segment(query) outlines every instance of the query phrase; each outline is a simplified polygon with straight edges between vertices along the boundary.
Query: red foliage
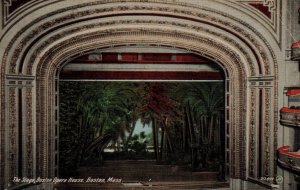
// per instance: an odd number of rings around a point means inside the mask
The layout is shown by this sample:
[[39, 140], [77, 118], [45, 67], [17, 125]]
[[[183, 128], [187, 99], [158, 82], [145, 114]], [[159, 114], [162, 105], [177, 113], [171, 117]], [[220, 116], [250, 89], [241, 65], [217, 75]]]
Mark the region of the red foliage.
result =
[[175, 117], [176, 106], [176, 102], [169, 97], [167, 93], [166, 86], [165, 84], [157, 83], [150, 83], [146, 85], [145, 94], [145, 99], [143, 102], [142, 111], [145, 112], [149, 111], [156, 115], [160, 117], [166, 118]]

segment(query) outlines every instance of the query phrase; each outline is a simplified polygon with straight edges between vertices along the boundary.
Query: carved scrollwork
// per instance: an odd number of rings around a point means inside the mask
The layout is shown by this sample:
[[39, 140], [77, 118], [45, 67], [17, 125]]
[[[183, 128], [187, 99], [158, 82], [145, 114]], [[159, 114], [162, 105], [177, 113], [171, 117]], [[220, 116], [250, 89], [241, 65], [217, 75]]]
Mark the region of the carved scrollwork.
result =
[[27, 146], [26, 153], [26, 158], [27, 162], [26, 165], [27, 173], [27, 177], [32, 177], [33, 175], [33, 136], [33, 132], [32, 123], [33, 125], [32, 116], [32, 89], [30, 88], [26, 88], [26, 95], [25, 99], [26, 105], [26, 120], [27, 118], [26, 125], [27, 136], [26, 143], [26, 148]]
[[265, 96], [264, 94], [265, 100], [265, 104], [264, 121], [265, 121], [264, 126], [264, 175], [266, 176], [270, 176], [270, 134], [271, 136], [270, 131], [271, 124], [270, 126], [271, 117], [270, 119], [271, 107], [270, 108], [271, 100], [271, 91], [268, 87], [266, 90], [265, 88]]
[[8, 163], [9, 161], [9, 179], [11, 180], [16, 176], [17, 176], [17, 136], [16, 132], [17, 123], [16, 96], [16, 88], [9, 88], [9, 133], [9, 158]]
[[256, 153], [256, 148], [255, 150], [256, 144], [255, 132], [256, 120], [256, 114], [255, 116], [256, 110], [256, 101], [255, 103], [256, 97], [255, 92], [256, 92], [255, 88], [251, 88], [250, 97], [250, 135], [250, 139], [249, 147], [250, 145], [249, 158], [249, 174], [251, 177], [255, 177], [255, 173], [256, 165], [255, 167]]

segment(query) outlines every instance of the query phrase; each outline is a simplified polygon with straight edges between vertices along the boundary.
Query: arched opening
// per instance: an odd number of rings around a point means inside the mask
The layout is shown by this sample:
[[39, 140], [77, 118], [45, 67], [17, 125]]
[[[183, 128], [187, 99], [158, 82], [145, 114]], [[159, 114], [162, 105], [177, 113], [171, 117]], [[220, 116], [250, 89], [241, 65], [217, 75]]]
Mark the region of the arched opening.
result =
[[160, 186], [176, 182], [179, 187], [219, 187], [229, 185], [223, 182], [229, 177], [229, 132], [226, 128], [225, 104], [225, 87], [226, 75], [222, 67], [213, 61], [197, 54], [176, 48], [141, 45], [134, 46], [123, 46], [96, 50], [76, 57], [63, 66], [58, 76], [59, 90], [59, 118], [59, 145], [60, 149], [55, 156], [59, 153], [59, 169], [60, 177], [99, 178], [107, 181], [113, 177], [122, 180], [123, 185], [129, 182], [146, 186], [153, 185]]
[[[59, 125], [58, 94], [59, 74], [64, 64], [74, 60], [74, 56], [84, 55], [96, 49], [101, 50], [110, 47], [115, 48], [119, 46], [146, 45], [150, 47], [161, 47], [176, 48], [207, 58], [221, 66], [225, 76], [225, 111], [226, 146], [225, 156], [227, 160], [225, 170], [233, 184], [240, 184], [232, 188], [238, 189], [250, 181], [259, 182], [262, 176], [276, 176], [276, 164], [273, 158], [277, 144], [277, 117], [276, 113], [278, 93], [278, 78], [276, 57], [270, 44], [258, 30], [233, 15], [229, 15], [225, 12], [204, 6], [171, 1], [141, 1], [138, 6], [132, 2], [126, 5], [121, 2], [114, 2], [100, 1], [96, 3], [89, 1], [83, 3], [70, 1], [76, 5], [63, 9], [52, 8], [46, 11], [47, 15], [38, 16], [31, 22], [26, 24], [21, 30], [12, 26], [10, 31], [18, 31], [8, 36], [4, 43], [5, 50], [2, 54], [1, 87], [2, 98], [1, 103], [1, 133], [3, 141], [1, 145], [2, 157], [1, 174], [3, 187], [11, 187], [19, 184], [12, 181], [15, 176], [54, 178], [58, 173], [58, 151], [59, 141], [57, 133]], [[211, 3], [219, 6], [219, 1]], [[22, 140], [27, 142], [21, 145]], [[106, 72], [106, 78], [110, 75]]]

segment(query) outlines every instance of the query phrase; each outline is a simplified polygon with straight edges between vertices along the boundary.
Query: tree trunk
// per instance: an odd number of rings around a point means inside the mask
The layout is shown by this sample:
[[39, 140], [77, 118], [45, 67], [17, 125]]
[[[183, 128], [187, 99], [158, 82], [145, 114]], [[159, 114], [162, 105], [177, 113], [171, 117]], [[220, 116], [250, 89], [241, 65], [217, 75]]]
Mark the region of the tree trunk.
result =
[[182, 130], [182, 147], [185, 152], [186, 149], [186, 123], [184, 123]]
[[207, 122], [208, 118], [206, 114], [204, 117], [204, 139], [206, 144], [208, 140], [208, 130], [209, 126], [208, 125], [208, 120]]
[[125, 143], [124, 144], [124, 150], [127, 151], [128, 151], [128, 145], [132, 137], [133, 133], [135, 129], [135, 126], [137, 121], [135, 120], [136, 121], [132, 122], [131, 130]]
[[164, 122], [165, 133], [166, 137], [166, 142], [168, 145], [171, 152], [173, 152], [173, 148], [171, 142], [171, 140], [168, 129], [167, 130], [167, 126]]
[[103, 134], [104, 129], [105, 119], [104, 119], [101, 124], [100, 129], [100, 136], [104, 135]]
[[164, 143], [165, 139], [164, 141], [165, 133], [165, 132], [163, 128], [161, 128], [162, 134], [161, 132], [161, 136], [160, 151], [160, 161], [164, 160], [163, 159], [163, 153], [164, 147]]
[[204, 133], [204, 129], [203, 131], [204, 127], [203, 129], [204, 121], [203, 116], [201, 116], [200, 119], [200, 135], [203, 143]]
[[212, 140], [213, 124], [213, 116], [212, 115], [208, 118], [210, 118], [209, 121], [210, 121], [209, 124], [209, 142], [210, 144], [213, 143]]
[[190, 108], [189, 103], [186, 109], [186, 112], [188, 123], [189, 130], [190, 136], [191, 155], [191, 163], [193, 170], [196, 166], [197, 168], [197, 150], [195, 146], [195, 133], [193, 123], [193, 121]]
[[219, 147], [220, 145], [220, 137], [221, 139], [220, 134], [220, 117], [218, 116], [216, 116], [216, 140], [215, 141], [217, 146]]
[[155, 159], [158, 160], [158, 138], [156, 137], [158, 137], [157, 133], [158, 135], [156, 127], [156, 121], [153, 117], [152, 120], [152, 127], [153, 143], [154, 147]]
[[185, 131], [185, 140], [184, 149], [186, 153], [190, 151], [190, 145], [189, 147], [190, 141], [189, 143], [190, 139], [189, 127], [188, 124], [189, 126], [188, 122], [187, 115], [185, 112], [185, 118], [186, 116], [185, 121], [184, 129]]

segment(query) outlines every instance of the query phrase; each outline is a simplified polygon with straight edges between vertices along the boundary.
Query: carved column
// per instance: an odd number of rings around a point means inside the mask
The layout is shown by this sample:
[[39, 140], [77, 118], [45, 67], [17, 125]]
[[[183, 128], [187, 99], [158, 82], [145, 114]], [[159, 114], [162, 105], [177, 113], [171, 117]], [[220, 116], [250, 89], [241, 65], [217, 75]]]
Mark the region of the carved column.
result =
[[33, 147], [34, 139], [33, 122], [32, 105], [33, 107], [32, 99], [33, 101], [32, 94], [32, 89], [31, 87], [27, 87], [23, 90], [25, 90], [25, 119], [26, 119], [24, 127], [26, 128], [26, 139], [24, 139], [24, 143], [26, 144], [26, 151], [25, 156], [26, 160], [25, 167], [26, 175], [29, 177], [33, 177], [34, 168], [33, 167]]
[[6, 86], [7, 91], [6, 95], [8, 114], [6, 115], [7, 119], [6, 131], [5, 138], [8, 145], [6, 152], [8, 152], [5, 162], [6, 167], [5, 169], [8, 173], [6, 182], [7, 182], [6, 186], [13, 186], [13, 177], [25, 177], [32, 178], [34, 175], [34, 157], [35, 141], [33, 111], [33, 85], [34, 77], [28, 76], [23, 76], [7, 75], [6, 78], [7, 88]]
[[[274, 139], [273, 139], [275, 130], [273, 118], [274, 118], [274, 109], [271, 101], [274, 97], [274, 92], [273, 77], [249, 77], [250, 87], [250, 97], [249, 101], [250, 105], [249, 126], [249, 136], [248, 140], [249, 150], [249, 177], [256, 180], [261, 180], [267, 177], [274, 177], [274, 160], [272, 159], [274, 156]], [[265, 181], [270, 183], [273, 181]]]
[[17, 99], [16, 101], [17, 88], [15, 87], [8, 87], [8, 94], [7, 94], [9, 98], [8, 101], [8, 125], [5, 127], [7, 128], [6, 135], [6, 143], [9, 146], [5, 147], [9, 150], [7, 150], [8, 154], [6, 158], [6, 171], [7, 169], [8, 179], [5, 181], [8, 182], [8, 186], [10, 186], [12, 182], [12, 179], [16, 176], [18, 176], [17, 169], [18, 171], [17, 164], [17, 127], [18, 123], [17, 118]]
[[[249, 176], [255, 178], [257, 178], [257, 162], [256, 164], [257, 156], [256, 148], [257, 144], [257, 137], [256, 133], [257, 121], [257, 97], [257, 92], [258, 92], [256, 88], [251, 86], [250, 91], [250, 112], [249, 135]], [[255, 82], [251, 83], [254, 84], [255, 84]]]

